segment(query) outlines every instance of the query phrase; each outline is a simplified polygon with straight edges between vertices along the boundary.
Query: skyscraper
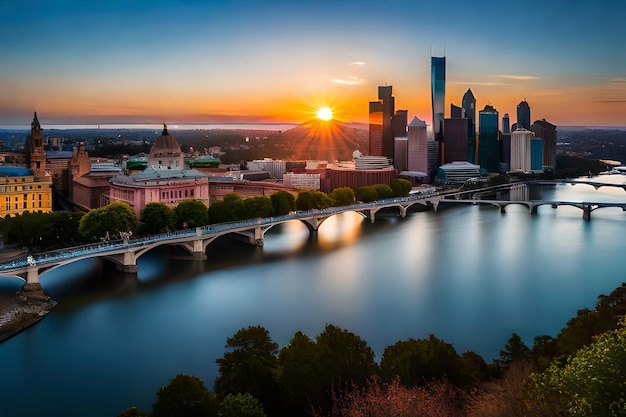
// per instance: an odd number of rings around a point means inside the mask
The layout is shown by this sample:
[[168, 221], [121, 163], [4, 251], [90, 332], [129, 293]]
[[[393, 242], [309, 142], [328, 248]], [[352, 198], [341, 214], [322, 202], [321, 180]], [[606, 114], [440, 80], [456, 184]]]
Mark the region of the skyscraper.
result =
[[394, 157], [394, 136], [392, 126], [392, 120], [395, 110], [395, 101], [392, 92], [392, 86], [378, 86], [378, 100], [383, 104], [382, 125], [382, 153], [378, 156], [385, 156], [391, 159]]
[[556, 153], [557, 131], [557, 126], [542, 119], [543, 120], [538, 120], [533, 123], [532, 129], [535, 133], [535, 137], [543, 139], [543, 165], [555, 169], [556, 167]]
[[428, 174], [428, 166], [427, 125], [425, 122], [416, 117], [414, 117], [408, 127], [408, 156], [407, 167], [409, 171], [414, 171]]
[[392, 132], [394, 138], [401, 137], [407, 137], [408, 110], [397, 110], [391, 120]]
[[498, 172], [499, 159], [499, 118], [497, 110], [490, 105], [486, 105], [484, 109], [479, 112], [479, 124], [478, 147], [478, 162], [481, 167], [489, 172]]
[[369, 156], [383, 156], [383, 103], [379, 101], [369, 102]]
[[510, 170], [513, 171], [521, 171], [525, 172], [531, 170], [531, 140], [533, 136], [532, 132], [522, 128], [518, 128], [517, 130], [511, 133]]
[[502, 119], [502, 132], [503, 134], [507, 134], [511, 133], [510, 126], [510, 121], [509, 114], [507, 113], [505, 113]]
[[467, 160], [472, 163], [475, 163], [476, 157], [476, 100], [470, 88], [464, 95], [462, 99], [462, 107], [465, 113], [465, 116], [468, 120], [468, 153]]
[[445, 77], [446, 57], [431, 57], [431, 94], [432, 104], [433, 124], [432, 126], [434, 139], [438, 141], [443, 139], [443, 125], [445, 102]]
[[531, 130], [530, 122], [531, 118], [530, 117], [530, 108], [528, 103], [524, 100], [518, 104], [517, 109], [517, 128], [523, 128], [527, 130]]

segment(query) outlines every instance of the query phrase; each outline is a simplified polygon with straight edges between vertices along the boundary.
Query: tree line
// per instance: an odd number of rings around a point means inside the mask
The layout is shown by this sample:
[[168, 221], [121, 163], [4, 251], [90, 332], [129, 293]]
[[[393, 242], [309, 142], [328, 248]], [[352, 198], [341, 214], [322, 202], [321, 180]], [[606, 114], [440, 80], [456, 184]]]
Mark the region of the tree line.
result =
[[223, 357], [216, 360], [219, 368], [212, 392], [196, 376], [179, 374], [159, 390], [151, 414], [130, 406], [118, 416], [269, 416], [360, 417], [407, 416], [441, 417], [508, 416], [512, 417], [583, 416], [623, 416], [626, 411], [626, 317], [626, 283], [607, 296], [601, 295], [595, 309], [580, 310], [555, 338], [544, 336], [536, 337], [531, 349], [514, 333], [492, 363], [487, 364], [481, 356], [471, 351], [458, 354], [453, 346], [431, 335], [427, 338], [398, 341], [385, 349], [378, 364], [372, 350], [364, 340], [349, 331], [330, 324], [314, 339], [298, 331], [282, 349], [271, 338], [268, 330], [259, 325], [243, 328], [227, 340]]
[[391, 185], [380, 184], [360, 187], [356, 191], [348, 187], [335, 188], [330, 194], [317, 190], [305, 190], [298, 193], [296, 198], [292, 193], [282, 190], [275, 192], [269, 196], [257, 196], [243, 199], [236, 193], [227, 194], [223, 200], [214, 202], [208, 207], [199, 199], [182, 200], [174, 209], [161, 202], [149, 202], [141, 211], [139, 221], [130, 206], [123, 202], [114, 202], [102, 207], [83, 212], [58, 211], [49, 213], [25, 212], [14, 217], [8, 216], [0, 221], [0, 232], [4, 239], [5, 243], [25, 247], [32, 252], [39, 252], [106, 240], [120, 239], [123, 235], [140, 236], [162, 233], [213, 224], [286, 214], [296, 210], [321, 209], [352, 204], [357, 201], [370, 202], [379, 199], [408, 195], [411, 189], [411, 182], [400, 178], [392, 180]]

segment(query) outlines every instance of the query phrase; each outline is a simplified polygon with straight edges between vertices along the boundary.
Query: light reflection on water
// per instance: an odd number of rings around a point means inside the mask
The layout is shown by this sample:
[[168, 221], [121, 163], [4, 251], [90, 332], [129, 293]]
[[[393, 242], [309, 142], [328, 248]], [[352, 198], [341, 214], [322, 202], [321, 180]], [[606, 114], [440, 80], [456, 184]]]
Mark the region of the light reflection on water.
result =
[[[217, 369], [214, 360], [222, 356], [226, 339], [242, 327], [261, 323], [283, 347], [298, 329], [313, 338], [330, 322], [362, 336], [380, 357], [385, 347], [403, 339], [428, 337], [430, 333], [454, 345], [458, 352], [473, 350], [491, 361], [514, 331], [530, 345], [535, 335], [554, 335], [580, 308], [593, 307], [599, 294], [610, 292], [623, 281], [624, 215], [621, 210], [601, 209], [593, 212], [591, 222], [583, 221], [580, 208], [540, 206], [537, 216], [529, 214], [528, 207], [511, 205], [502, 213], [493, 206], [456, 207], [411, 214], [402, 220], [397, 213], [377, 214], [375, 224], [353, 213], [329, 218], [312, 237], [304, 225], [295, 221], [269, 230], [263, 249], [224, 238], [208, 245], [206, 262], [167, 257], [179, 253], [162, 247], [140, 258], [138, 278], [118, 273], [97, 261], [62, 268], [41, 279], [45, 289], [61, 302], [59, 307], [37, 325], [0, 346], [0, 365], [4, 377], [0, 381], [0, 408], [4, 415], [75, 415], [87, 408], [95, 415], [113, 415], [132, 404], [149, 411], [157, 389], [179, 373], [195, 373], [211, 388]], [[577, 186], [544, 187], [541, 198], [548, 200], [569, 199], [620, 198], [619, 194]]]

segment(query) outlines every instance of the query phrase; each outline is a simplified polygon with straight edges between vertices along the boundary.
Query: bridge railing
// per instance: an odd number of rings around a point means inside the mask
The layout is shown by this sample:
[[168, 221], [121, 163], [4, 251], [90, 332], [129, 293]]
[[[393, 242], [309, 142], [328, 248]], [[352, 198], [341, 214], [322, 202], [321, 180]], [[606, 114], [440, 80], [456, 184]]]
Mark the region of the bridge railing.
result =
[[417, 193], [404, 197], [398, 197], [383, 199], [369, 203], [357, 203], [346, 206], [333, 207], [322, 209], [300, 210], [284, 215], [250, 219], [238, 221], [207, 225], [200, 227], [129, 239], [117, 239], [59, 249], [40, 253], [23, 258], [0, 263], [0, 271], [28, 267], [33, 261], [37, 264], [45, 264], [57, 262], [61, 260], [102, 252], [108, 252], [144, 246], [151, 243], [192, 237], [200, 235], [205, 236], [242, 228], [248, 228], [260, 225], [268, 225], [294, 219], [302, 219], [335, 214], [348, 211], [361, 211], [380, 206], [392, 205], [398, 203], [416, 201], [434, 197], [435, 193]]

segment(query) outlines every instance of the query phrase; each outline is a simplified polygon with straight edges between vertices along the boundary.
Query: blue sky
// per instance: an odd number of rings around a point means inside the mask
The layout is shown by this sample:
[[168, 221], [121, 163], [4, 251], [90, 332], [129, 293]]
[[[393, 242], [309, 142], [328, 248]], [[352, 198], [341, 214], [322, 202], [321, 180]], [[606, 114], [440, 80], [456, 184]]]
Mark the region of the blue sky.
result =
[[430, 55], [447, 55], [446, 113], [451, 102], [459, 105], [464, 92], [471, 87], [480, 110], [488, 102], [515, 121], [515, 105], [525, 98], [530, 103], [532, 119], [544, 118], [560, 125], [626, 125], [626, 55], [623, 50], [626, 33], [626, 2], [610, 1], [444, 1], [259, 1], [20, 1], [0, 0], [0, 124], [28, 124], [35, 105], [42, 123], [173, 122], [260, 121], [301, 122], [311, 117], [320, 106], [330, 106], [341, 121], [367, 121], [367, 102], [376, 99], [377, 85], [393, 85], [397, 109], [409, 109], [409, 117], [417, 116], [430, 123]]

